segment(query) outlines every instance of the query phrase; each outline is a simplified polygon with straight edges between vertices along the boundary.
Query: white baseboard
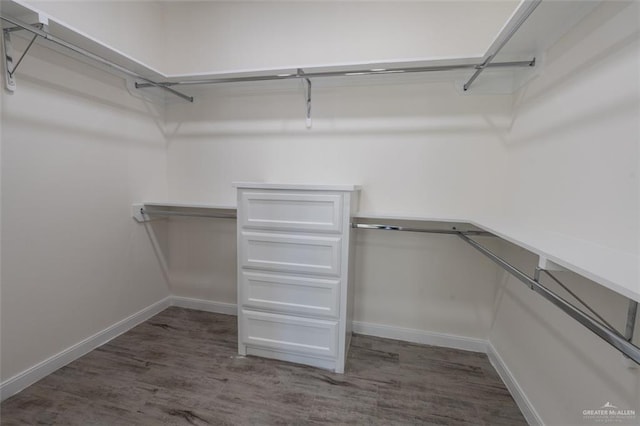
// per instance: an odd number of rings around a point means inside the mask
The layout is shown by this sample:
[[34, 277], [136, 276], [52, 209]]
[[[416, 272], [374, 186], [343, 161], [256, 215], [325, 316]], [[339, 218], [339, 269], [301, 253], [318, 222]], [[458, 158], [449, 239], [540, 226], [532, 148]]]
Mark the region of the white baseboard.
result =
[[[360, 334], [394, 339], [418, 343], [452, 348], [477, 352], [486, 353], [487, 340], [478, 339], [405, 328], [376, 324], [354, 321], [353, 324], [353, 332]], [[199, 299], [176, 296], [171, 296], [171, 306], [236, 316], [237, 314], [237, 304], [225, 303]]]
[[0, 383], [0, 402], [19, 392], [34, 383], [50, 374], [127, 331], [154, 316], [170, 306], [171, 298], [167, 297], [155, 303], [70, 347], [22, 372]]
[[237, 316], [237, 304], [218, 302], [213, 301], [176, 296], [171, 296], [171, 305], [183, 308], [191, 309], [215, 313]]
[[374, 336], [436, 346], [452, 348], [476, 352], [486, 353], [487, 341], [482, 339], [473, 338], [414, 329], [392, 326], [363, 322], [353, 321], [353, 332], [359, 334]]
[[536, 425], [545, 426], [539, 414], [518, 383], [507, 366], [505, 362], [501, 357], [493, 345], [489, 342], [487, 345], [486, 350], [487, 355], [491, 363], [496, 370], [520, 409], [522, 413], [529, 425]]

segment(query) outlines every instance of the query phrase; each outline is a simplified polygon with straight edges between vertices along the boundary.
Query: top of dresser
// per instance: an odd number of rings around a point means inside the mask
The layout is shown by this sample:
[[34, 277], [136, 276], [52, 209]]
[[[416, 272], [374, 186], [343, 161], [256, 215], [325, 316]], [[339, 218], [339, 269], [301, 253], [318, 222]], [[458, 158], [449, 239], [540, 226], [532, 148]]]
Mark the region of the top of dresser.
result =
[[275, 183], [253, 182], [233, 182], [233, 186], [237, 188], [258, 189], [300, 190], [330, 191], [356, 191], [361, 190], [361, 185], [329, 185], [307, 184], [287, 184]]

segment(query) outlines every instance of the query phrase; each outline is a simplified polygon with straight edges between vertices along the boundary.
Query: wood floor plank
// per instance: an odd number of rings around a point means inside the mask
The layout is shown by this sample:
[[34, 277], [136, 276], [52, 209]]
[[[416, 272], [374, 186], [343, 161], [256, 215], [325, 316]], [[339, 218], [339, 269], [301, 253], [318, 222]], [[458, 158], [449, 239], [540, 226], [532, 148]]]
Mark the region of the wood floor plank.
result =
[[172, 307], [47, 377], [4, 402], [0, 407], [0, 425], [257, 425], [346, 424], [369, 425], [526, 425], [525, 420], [485, 355], [481, 354], [359, 335], [353, 337], [345, 374], [341, 375], [306, 366], [254, 357], [237, 356], [237, 321], [235, 317]]

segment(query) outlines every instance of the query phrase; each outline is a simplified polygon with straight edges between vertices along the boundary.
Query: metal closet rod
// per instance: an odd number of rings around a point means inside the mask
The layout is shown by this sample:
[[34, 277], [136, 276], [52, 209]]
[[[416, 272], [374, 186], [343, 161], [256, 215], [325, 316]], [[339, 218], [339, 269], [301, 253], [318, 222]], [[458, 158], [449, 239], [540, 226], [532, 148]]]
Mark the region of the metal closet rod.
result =
[[485, 231], [478, 231], [474, 230], [468, 231], [463, 231], [457, 230], [455, 226], [450, 229], [424, 228], [418, 228], [399, 226], [394, 225], [374, 224], [353, 223], [351, 227], [358, 229], [370, 229], [387, 230], [426, 233], [456, 235], [460, 234], [461, 232], [466, 235], [485, 236], [494, 236], [490, 233]]
[[110, 61], [79, 47], [67, 42], [31, 25], [16, 19], [0, 14], [1, 19], [33, 34], [72, 51], [76, 53], [89, 58], [99, 63], [131, 77], [144, 81], [146, 85], [160, 88], [190, 102], [193, 102], [193, 97], [189, 96], [142, 76], [137, 73]]
[[148, 210], [140, 207], [140, 214], [148, 216], [177, 216], [194, 217], [234, 219], [237, 218], [237, 214], [211, 214], [192, 212], [180, 212], [168, 210]]
[[638, 304], [634, 301], [630, 301], [628, 318], [624, 335], [613, 328], [602, 323], [592, 318], [557, 294], [539, 283], [539, 272], [547, 270], [536, 268], [536, 277], [532, 278], [468, 236], [473, 235], [494, 235], [489, 233], [480, 231], [433, 230], [374, 224], [353, 224], [354, 228], [417, 232], [423, 232], [447, 234], [455, 234], [514, 276], [557, 307], [636, 363], [640, 365], [640, 348], [631, 343], [633, 336], [636, 315]]
[[[307, 72], [300, 68], [294, 73], [284, 73], [271, 75], [236, 77], [222, 77], [198, 80], [190, 80], [171, 82], [157, 83], [164, 87], [187, 85], [198, 85], [265, 81], [311, 78], [335, 77], [371, 75], [402, 74], [462, 70], [466, 70], [470, 69], [477, 70], [481, 67], [498, 68], [521, 67], [530, 67], [535, 66], [535, 58], [525, 61], [517, 61], [493, 63], [485, 65], [469, 64], [395, 68], [371, 68], [358, 70], [344, 71]], [[151, 87], [152, 85], [144, 83], [136, 83], [136, 88], [140, 88]]]

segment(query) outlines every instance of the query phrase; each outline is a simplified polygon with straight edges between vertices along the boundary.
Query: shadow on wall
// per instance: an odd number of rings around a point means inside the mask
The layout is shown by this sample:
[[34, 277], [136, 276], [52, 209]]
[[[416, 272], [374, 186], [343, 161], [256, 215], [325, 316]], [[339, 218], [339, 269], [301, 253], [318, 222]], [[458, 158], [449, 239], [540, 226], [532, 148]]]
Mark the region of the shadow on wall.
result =
[[[4, 117], [30, 125], [37, 125], [63, 129], [76, 133], [86, 131], [95, 137], [97, 128], [105, 132], [102, 138], [125, 138], [130, 126], [134, 128], [153, 123], [158, 137], [151, 143], [164, 143], [165, 137], [164, 125], [165, 119], [165, 109], [164, 102], [151, 102], [143, 97], [143, 93], [134, 93], [128, 87], [125, 79], [43, 47], [34, 45], [16, 74], [17, 88], [14, 94], [2, 91], [3, 102], [11, 102], [12, 98], [23, 98], [33, 91], [46, 96], [38, 96], [39, 105], [33, 106], [33, 113], [11, 116], [9, 112], [3, 111]], [[96, 125], [95, 119], [84, 121], [78, 118], [90, 108], [96, 109], [96, 113], [110, 115], [118, 114], [128, 118], [121, 127], [109, 127]], [[42, 117], [48, 120], [37, 124], [32, 117]], [[39, 113], [39, 109], [45, 109], [49, 112], [45, 114]]]
[[496, 281], [496, 266], [486, 260], [472, 248], [456, 236], [369, 230], [359, 230], [357, 238], [355, 320], [365, 322], [481, 339], [486, 339], [493, 319], [492, 309], [498, 288]]
[[631, 78], [625, 81], [626, 93], [629, 97], [611, 103], [603, 108], [601, 102], [608, 97], [598, 98], [597, 111], [579, 116], [556, 127], [547, 127], [533, 135], [513, 140], [512, 143], [526, 143], [578, 125], [591, 123], [595, 120], [601, 120], [603, 109], [608, 112], [605, 116], [638, 108], [639, 83], [637, 76], [640, 72], [637, 58], [640, 40], [640, 26], [637, 18], [639, 11], [637, 2], [604, 2], [597, 10], [583, 20], [572, 33], [570, 37], [566, 36], [549, 50], [549, 58], [545, 61], [544, 78], [538, 78], [518, 93], [514, 102], [512, 122], [508, 129], [513, 128], [518, 118], [535, 107], [546, 102], [555, 94], [564, 91], [582, 76], [601, 72], [602, 67], [615, 60], [620, 61], [627, 57], [633, 59], [629, 62]]
[[284, 88], [279, 91], [256, 85], [251, 94], [235, 93], [231, 87], [201, 87], [194, 105], [174, 104], [168, 106], [167, 133], [173, 135], [171, 140], [180, 141], [201, 138], [283, 134], [310, 137], [318, 134], [353, 135], [372, 133], [389, 135], [406, 134], [468, 135], [473, 134], [489, 135], [506, 128], [510, 123], [511, 96], [464, 96], [459, 94], [450, 83], [417, 83], [359, 87], [327, 87], [314, 90], [312, 105], [313, 129], [306, 129], [304, 103], [300, 93]]
[[142, 224], [148, 237], [161, 270], [166, 285], [168, 289], [171, 289], [171, 285], [169, 267], [169, 257], [168, 226], [167, 220], [162, 219], [160, 220], [153, 220]]
[[640, 105], [636, 96], [630, 95], [630, 96], [614, 104], [606, 105], [602, 105], [584, 114], [574, 116], [568, 119], [558, 120], [555, 125], [540, 125], [534, 130], [526, 133], [520, 136], [508, 138], [508, 144], [513, 145], [520, 145], [534, 143], [559, 137], [565, 134], [570, 134], [577, 129], [590, 128], [595, 128], [612, 119], [616, 119], [622, 116], [633, 116], [637, 117], [640, 113]]
[[3, 120], [11, 121], [12, 125], [30, 128], [31, 130], [38, 131], [44, 134], [53, 135], [57, 138], [64, 137], [65, 134], [77, 137], [84, 137], [88, 143], [101, 143], [109, 145], [119, 144], [123, 146], [140, 145], [145, 145], [151, 148], [163, 150], [165, 149], [163, 138], [161, 137], [151, 139], [147, 138], [131, 138], [131, 132], [127, 131], [118, 132], [118, 128], [102, 126], [89, 126], [82, 128], [72, 121], [66, 123], [62, 123], [53, 117], [46, 121], [37, 119], [43, 116], [27, 116], [23, 114], [13, 115], [3, 110]]
[[171, 293], [179, 296], [228, 303], [236, 303], [237, 281], [236, 219], [194, 218], [180, 217], [168, 219], [168, 235], [170, 242], [163, 253], [168, 261], [168, 274], [171, 285]]

